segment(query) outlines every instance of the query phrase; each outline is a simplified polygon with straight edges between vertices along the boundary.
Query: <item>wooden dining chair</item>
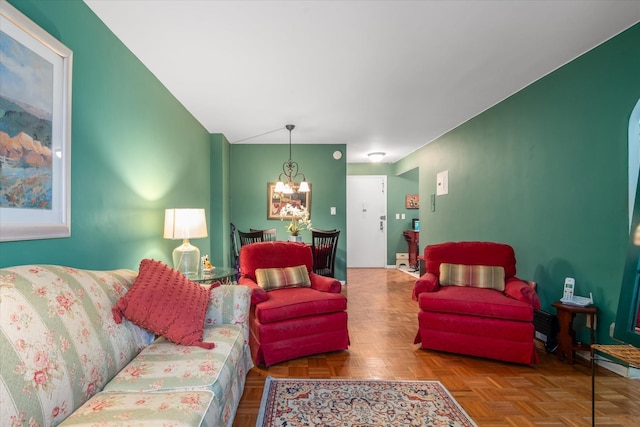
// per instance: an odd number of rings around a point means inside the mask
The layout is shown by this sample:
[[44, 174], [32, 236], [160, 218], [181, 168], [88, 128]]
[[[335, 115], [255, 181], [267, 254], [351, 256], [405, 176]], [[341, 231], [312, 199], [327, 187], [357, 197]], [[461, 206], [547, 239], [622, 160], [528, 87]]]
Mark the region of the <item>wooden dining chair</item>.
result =
[[261, 230], [250, 232], [243, 232], [238, 229], [238, 234], [240, 242], [240, 247], [248, 244], [255, 243], [263, 241], [263, 233]]
[[328, 230], [312, 229], [312, 243], [313, 265], [313, 272], [317, 274], [329, 277], [335, 277], [335, 263], [337, 248], [337, 244], [340, 232], [339, 230]]
[[261, 241], [276, 241], [276, 238], [277, 232], [276, 228], [265, 229], [259, 230], [261, 229], [252, 229], [254, 228], [250, 229], [250, 232], [262, 232], [263, 234], [263, 240]]
[[[239, 272], [239, 248], [237, 243], [236, 232], [236, 228], [234, 224], [230, 222], [230, 235], [231, 245], [232, 267]], [[236, 280], [240, 277], [238, 272], [236, 275]]]

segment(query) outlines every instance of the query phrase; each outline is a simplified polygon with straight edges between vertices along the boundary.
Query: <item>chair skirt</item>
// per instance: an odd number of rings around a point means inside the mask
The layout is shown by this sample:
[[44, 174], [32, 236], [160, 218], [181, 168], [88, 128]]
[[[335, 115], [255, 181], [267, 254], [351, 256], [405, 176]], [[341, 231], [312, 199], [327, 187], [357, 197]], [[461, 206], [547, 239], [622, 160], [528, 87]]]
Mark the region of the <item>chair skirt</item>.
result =
[[263, 324], [259, 322], [255, 316], [255, 310], [252, 310], [250, 318], [250, 347], [255, 365], [263, 363], [267, 366], [283, 361], [316, 354], [347, 349], [349, 345], [349, 338], [347, 324], [348, 317], [345, 311], [313, 316], [289, 319]]

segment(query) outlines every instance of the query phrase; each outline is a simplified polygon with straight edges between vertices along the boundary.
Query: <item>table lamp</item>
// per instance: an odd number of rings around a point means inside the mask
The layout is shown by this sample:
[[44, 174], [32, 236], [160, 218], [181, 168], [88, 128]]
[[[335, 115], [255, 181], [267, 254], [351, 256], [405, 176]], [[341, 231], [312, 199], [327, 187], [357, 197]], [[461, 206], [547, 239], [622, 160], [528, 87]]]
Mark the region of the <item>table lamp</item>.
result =
[[164, 238], [171, 239], [183, 239], [183, 243], [172, 251], [172, 255], [174, 268], [181, 272], [188, 277], [194, 277], [198, 275], [198, 270], [200, 262], [200, 252], [198, 248], [190, 244], [189, 239], [202, 238], [207, 237], [207, 231], [205, 213], [205, 209], [165, 209]]

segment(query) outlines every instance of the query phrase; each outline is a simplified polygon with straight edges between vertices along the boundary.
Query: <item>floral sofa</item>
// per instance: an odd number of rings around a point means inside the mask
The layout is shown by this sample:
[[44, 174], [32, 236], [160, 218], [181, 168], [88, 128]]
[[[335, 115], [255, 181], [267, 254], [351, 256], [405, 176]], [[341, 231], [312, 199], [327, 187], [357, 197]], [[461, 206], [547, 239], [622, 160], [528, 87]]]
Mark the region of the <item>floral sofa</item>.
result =
[[512, 246], [491, 242], [448, 242], [427, 246], [424, 251], [426, 273], [414, 284], [413, 297], [419, 304], [418, 323], [419, 329], [415, 341], [424, 349], [443, 351], [524, 364], [534, 364], [538, 362], [534, 341], [533, 312], [541, 307], [533, 285], [516, 278], [516, 259]]
[[[116, 314], [116, 309], [136, 285], [142, 273], [129, 270], [95, 271], [48, 265], [27, 265], [0, 269], [0, 426], [100, 425], [231, 426], [242, 393], [247, 372], [253, 366], [248, 345], [248, 313], [251, 292], [245, 287], [228, 285], [208, 288], [189, 281], [191, 291], [202, 288], [207, 298], [202, 325], [194, 325], [201, 331], [203, 345], [179, 345], [147, 330]], [[192, 317], [192, 306], [175, 301], [172, 305], [161, 308], [161, 312], [180, 311]], [[158, 296], [172, 294], [158, 285]], [[156, 287], [153, 276], [148, 282]]]

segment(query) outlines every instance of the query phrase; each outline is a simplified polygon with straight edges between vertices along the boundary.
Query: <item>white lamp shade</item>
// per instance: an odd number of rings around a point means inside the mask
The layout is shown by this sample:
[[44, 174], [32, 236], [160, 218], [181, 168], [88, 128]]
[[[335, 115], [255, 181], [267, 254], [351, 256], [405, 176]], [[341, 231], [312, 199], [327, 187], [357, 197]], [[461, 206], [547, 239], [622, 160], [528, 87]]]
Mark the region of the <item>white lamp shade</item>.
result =
[[284, 187], [282, 193], [285, 194], [293, 194], [294, 192], [293, 188], [292, 187], [289, 183], [285, 184], [284, 183]]
[[302, 181], [298, 189], [299, 192], [309, 192], [310, 190], [308, 183], [306, 181]]
[[166, 209], [165, 212], [164, 238], [171, 239], [188, 239], [203, 238], [207, 237], [206, 217], [204, 209]]

